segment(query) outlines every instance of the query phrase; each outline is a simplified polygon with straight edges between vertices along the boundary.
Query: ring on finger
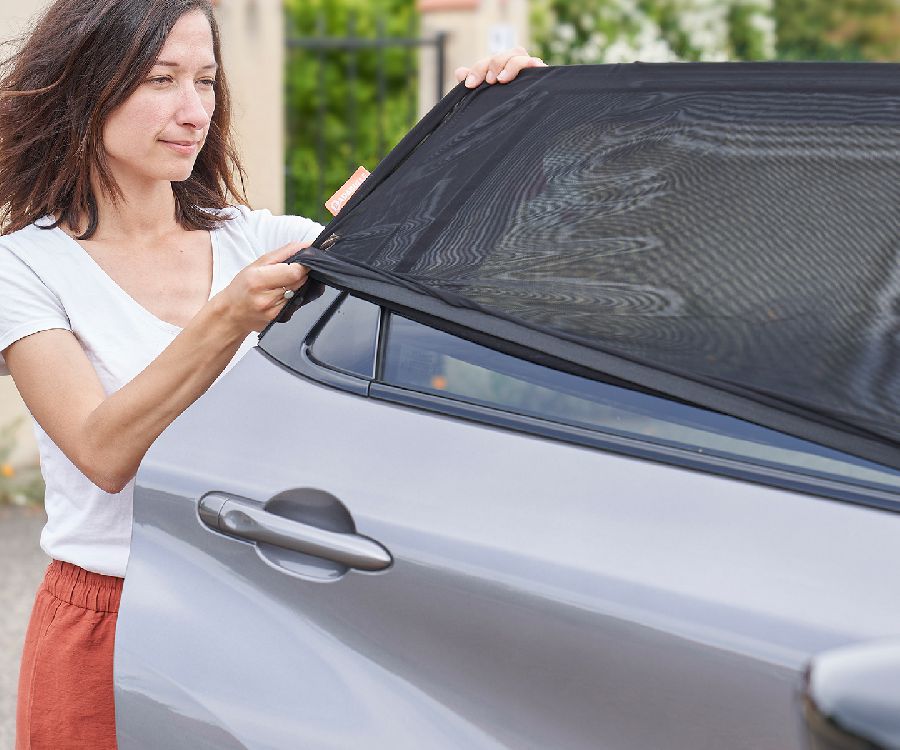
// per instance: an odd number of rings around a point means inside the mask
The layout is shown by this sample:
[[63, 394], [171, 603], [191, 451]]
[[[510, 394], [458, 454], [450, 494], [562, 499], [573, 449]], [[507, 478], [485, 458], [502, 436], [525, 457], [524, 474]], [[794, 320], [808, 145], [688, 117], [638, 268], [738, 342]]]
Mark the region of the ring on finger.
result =
[[293, 290], [283, 287], [283, 296], [286, 301], [291, 299], [297, 294]]

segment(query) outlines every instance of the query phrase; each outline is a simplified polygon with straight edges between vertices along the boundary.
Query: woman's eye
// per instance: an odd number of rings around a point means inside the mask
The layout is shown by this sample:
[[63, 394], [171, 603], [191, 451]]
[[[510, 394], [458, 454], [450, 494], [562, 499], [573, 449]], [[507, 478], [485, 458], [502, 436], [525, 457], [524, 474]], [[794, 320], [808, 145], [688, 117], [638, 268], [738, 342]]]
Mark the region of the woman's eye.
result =
[[216, 84], [216, 79], [200, 79], [199, 83], [210, 89], [214, 89]]
[[152, 77], [146, 80], [147, 82], [155, 85], [162, 85], [166, 84], [170, 82], [171, 78], [167, 76], [161, 76], [159, 77]]

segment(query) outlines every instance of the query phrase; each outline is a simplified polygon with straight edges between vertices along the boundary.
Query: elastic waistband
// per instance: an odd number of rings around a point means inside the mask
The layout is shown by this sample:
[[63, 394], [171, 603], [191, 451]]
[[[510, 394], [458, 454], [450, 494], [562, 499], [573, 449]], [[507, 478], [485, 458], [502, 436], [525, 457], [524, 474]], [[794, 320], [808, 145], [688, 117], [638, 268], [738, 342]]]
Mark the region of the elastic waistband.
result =
[[64, 561], [52, 560], [46, 571], [43, 586], [51, 594], [62, 601], [82, 608], [99, 612], [118, 613], [119, 606], [124, 579], [88, 571], [76, 565]]

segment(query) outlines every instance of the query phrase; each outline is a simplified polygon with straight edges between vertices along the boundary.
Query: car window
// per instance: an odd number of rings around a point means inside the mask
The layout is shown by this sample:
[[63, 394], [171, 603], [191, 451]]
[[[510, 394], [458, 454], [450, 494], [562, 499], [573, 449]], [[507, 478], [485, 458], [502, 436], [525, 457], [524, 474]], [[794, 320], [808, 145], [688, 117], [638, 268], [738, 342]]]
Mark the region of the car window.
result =
[[390, 385], [583, 428], [752, 463], [893, 489], [900, 488], [900, 472], [738, 419], [679, 402], [566, 373], [506, 355], [396, 315], [390, 316], [379, 379]]
[[340, 299], [341, 294], [337, 289], [322, 286], [317, 294], [312, 295], [308, 302], [301, 306], [289, 305], [286, 315], [282, 315], [268, 326], [260, 335], [259, 346], [267, 355], [289, 368], [295, 370], [302, 369], [302, 359], [301, 354], [304, 340], [312, 329], [316, 326], [323, 316]]
[[322, 328], [315, 336], [310, 346], [310, 353], [313, 359], [330, 367], [347, 373], [370, 379], [374, 376], [375, 358], [380, 307], [352, 296], [345, 296], [332, 313]]

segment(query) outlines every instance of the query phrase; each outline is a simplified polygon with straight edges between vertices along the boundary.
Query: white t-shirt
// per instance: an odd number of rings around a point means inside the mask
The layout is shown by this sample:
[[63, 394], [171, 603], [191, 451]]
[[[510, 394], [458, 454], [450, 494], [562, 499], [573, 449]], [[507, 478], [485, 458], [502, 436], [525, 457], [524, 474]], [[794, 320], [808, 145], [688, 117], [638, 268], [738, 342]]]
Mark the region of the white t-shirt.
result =
[[[154, 316], [116, 284], [77, 242], [60, 229], [43, 229], [33, 225], [0, 238], [0, 351], [25, 336], [48, 329], [67, 329], [74, 333], [94, 367], [107, 394], [111, 394], [136, 376], [171, 343], [181, 329]], [[45, 505], [48, 519], [40, 538], [41, 547], [51, 558], [66, 561], [101, 574], [124, 577], [129, 553], [132, 525], [133, 482], [115, 496], [104, 492], [86, 478], [35, 422], [35, 428], [46, 489]], [[275, 217], [268, 212], [239, 207], [227, 210], [235, 216], [211, 232], [213, 263], [211, 296], [222, 290], [240, 270], [262, 254], [292, 241], [312, 241], [323, 227], [308, 219], [290, 216]], [[257, 342], [256, 333], [245, 339], [232, 364]], [[0, 354], [0, 375], [10, 374]]]

